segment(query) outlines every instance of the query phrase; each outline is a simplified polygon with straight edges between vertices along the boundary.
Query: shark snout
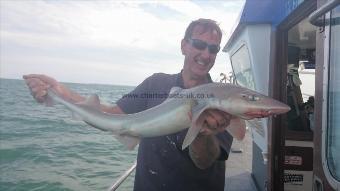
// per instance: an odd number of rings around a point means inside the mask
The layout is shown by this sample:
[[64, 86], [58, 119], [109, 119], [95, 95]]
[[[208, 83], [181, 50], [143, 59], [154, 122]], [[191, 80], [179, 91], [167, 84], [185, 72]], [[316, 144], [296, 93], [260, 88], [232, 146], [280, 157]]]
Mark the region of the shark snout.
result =
[[269, 113], [270, 112], [273, 114], [282, 114], [287, 112], [291, 110], [291, 108], [287, 105], [284, 103], [277, 101], [276, 100], [274, 105], [273, 103], [273, 106], [269, 109]]
[[273, 108], [268, 111], [268, 113], [273, 114], [282, 114], [287, 112], [290, 111], [291, 108], [289, 106], [285, 106], [283, 107]]
[[279, 102], [275, 103], [274, 105], [273, 101], [270, 105], [258, 105], [257, 107], [249, 108], [249, 110], [245, 113], [248, 117], [255, 118], [260, 118], [267, 117], [273, 115], [277, 115], [285, 113], [289, 111], [290, 109], [291, 108], [287, 105], [283, 103]]

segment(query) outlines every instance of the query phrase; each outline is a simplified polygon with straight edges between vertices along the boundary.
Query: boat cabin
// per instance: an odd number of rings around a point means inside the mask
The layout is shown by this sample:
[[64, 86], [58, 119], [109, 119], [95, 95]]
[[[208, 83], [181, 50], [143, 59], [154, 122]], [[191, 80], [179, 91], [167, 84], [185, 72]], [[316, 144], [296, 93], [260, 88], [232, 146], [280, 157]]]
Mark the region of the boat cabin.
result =
[[286, 114], [265, 119], [259, 119], [248, 121], [247, 126], [251, 129], [253, 141], [252, 158], [252, 178], [258, 190], [320, 191], [327, 190], [340, 190], [340, 34], [340, 0], [247, 0], [232, 34], [223, 49], [229, 56], [233, 71], [234, 83], [257, 91], [288, 104], [292, 109]]

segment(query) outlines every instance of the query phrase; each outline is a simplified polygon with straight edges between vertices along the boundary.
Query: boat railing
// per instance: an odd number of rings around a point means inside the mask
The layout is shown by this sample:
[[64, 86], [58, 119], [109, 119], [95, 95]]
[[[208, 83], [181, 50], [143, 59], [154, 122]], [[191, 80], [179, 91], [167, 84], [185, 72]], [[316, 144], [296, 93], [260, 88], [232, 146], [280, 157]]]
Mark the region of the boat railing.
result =
[[323, 15], [324, 15], [331, 10], [340, 4], [340, 0], [330, 0], [315, 11], [309, 16], [309, 22], [314, 25], [320, 27], [324, 25], [324, 19], [318, 19]]
[[136, 166], [137, 163], [135, 161], [134, 163], [128, 170], [124, 172], [125, 173], [121, 175], [118, 179], [108, 190], [109, 191], [114, 191], [119, 188], [120, 185], [128, 178], [131, 173], [135, 170]]

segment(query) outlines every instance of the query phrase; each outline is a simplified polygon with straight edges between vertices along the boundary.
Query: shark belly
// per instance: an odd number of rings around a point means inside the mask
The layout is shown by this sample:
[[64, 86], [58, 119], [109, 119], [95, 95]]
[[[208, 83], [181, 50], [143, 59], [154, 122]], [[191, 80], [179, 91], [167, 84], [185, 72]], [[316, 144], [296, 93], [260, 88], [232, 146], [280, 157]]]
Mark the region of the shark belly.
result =
[[181, 102], [181, 100], [176, 100], [176, 101], [163, 104], [161, 107], [152, 108], [142, 113], [131, 116], [130, 120], [127, 120], [126, 129], [128, 129], [129, 134], [131, 134], [135, 136], [146, 137], [162, 136], [178, 132], [189, 127], [191, 123], [191, 117], [190, 119], [191, 111], [191, 106], [190, 102]]

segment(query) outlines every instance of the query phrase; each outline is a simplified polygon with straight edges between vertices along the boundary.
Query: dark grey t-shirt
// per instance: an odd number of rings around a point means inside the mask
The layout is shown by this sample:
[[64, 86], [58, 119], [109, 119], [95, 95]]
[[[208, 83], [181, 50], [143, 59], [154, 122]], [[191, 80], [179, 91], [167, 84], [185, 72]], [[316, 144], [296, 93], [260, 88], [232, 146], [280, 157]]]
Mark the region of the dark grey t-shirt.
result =
[[[223, 191], [225, 178], [225, 161], [228, 157], [228, 155], [233, 139], [227, 132], [218, 134], [217, 136], [220, 142], [221, 150], [221, 154], [218, 160], [212, 166], [207, 169], [202, 170], [196, 167], [192, 161], [188, 153], [188, 149], [181, 150], [182, 143], [186, 134], [187, 130], [182, 131], [171, 135], [149, 138], [143, 138], [140, 143], [138, 152], [136, 172], [134, 186], [135, 191], [208, 191]], [[136, 113], [142, 111], [160, 104], [167, 98], [171, 88], [176, 86], [183, 88], [183, 81], [181, 73], [172, 75], [161, 73], [157, 73], [149, 77], [145, 80], [130, 93], [130, 96], [125, 96], [116, 103], [126, 114]]]

